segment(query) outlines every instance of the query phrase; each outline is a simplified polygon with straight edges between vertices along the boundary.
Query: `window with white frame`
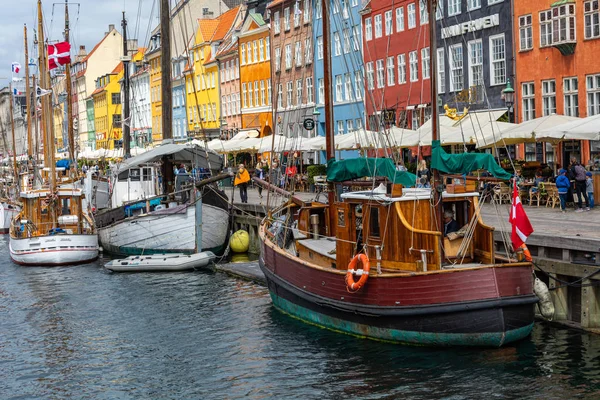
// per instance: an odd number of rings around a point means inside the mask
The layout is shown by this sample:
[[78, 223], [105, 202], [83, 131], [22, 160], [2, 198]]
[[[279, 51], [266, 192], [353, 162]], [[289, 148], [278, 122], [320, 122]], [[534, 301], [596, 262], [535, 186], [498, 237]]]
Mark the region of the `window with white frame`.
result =
[[349, 73], [345, 74], [344, 75], [344, 97], [345, 101], [351, 101], [352, 99], [352, 81], [351, 76]]
[[429, 47], [426, 47], [421, 49], [422, 71], [422, 75], [423, 79], [429, 79], [430, 77], [430, 51]]
[[448, 4], [448, 16], [452, 16], [457, 15], [461, 13], [461, 0], [447, 0]]
[[337, 1], [333, 1], [333, 14], [338, 14], [339, 12], [339, 2]]
[[412, 3], [407, 5], [408, 21], [408, 29], [411, 29], [416, 27], [416, 8], [414, 3]]
[[325, 95], [324, 88], [324, 79], [322, 78], [321, 77], [318, 81], [318, 100], [319, 104], [324, 104], [324, 99]]
[[490, 84], [493, 85], [506, 84], [506, 60], [505, 37], [503, 33], [499, 35], [493, 36], [490, 37]]
[[337, 56], [341, 55], [341, 42], [339, 32], [334, 32], [334, 55]]
[[546, 47], [552, 45], [552, 33], [553, 29], [552, 22], [552, 10], [544, 10], [539, 13], [540, 31], [540, 47]]
[[342, 120], [338, 120], [337, 123], [337, 134], [343, 134], [344, 132], [344, 121]]
[[381, 14], [377, 14], [379, 15], [375, 15], [374, 20], [375, 38], [379, 38], [382, 37], [382, 18]]
[[394, 57], [392, 56], [387, 58], [386, 66], [387, 68], [387, 85], [392, 87], [395, 83], [395, 68]]
[[531, 15], [519, 16], [519, 23], [520, 45], [520, 50], [522, 51], [529, 50], [533, 48], [532, 17]]
[[491, 5], [499, 3], [505, 1], [503, 0], [488, 0], [488, 5]]
[[356, 51], [360, 50], [360, 29], [359, 25], [355, 25], [353, 28], [353, 37], [352, 35], [353, 43], [353, 50]]
[[374, 69], [373, 62], [369, 62], [366, 64], [367, 80], [367, 86], [369, 90], [373, 90], [374, 88]]
[[316, 19], [321, 19], [322, 17], [322, 5], [321, 1], [323, 0], [315, 0], [315, 7]]
[[302, 79], [298, 79], [296, 82], [296, 103], [299, 107], [302, 103], [303, 105], [302, 93], [303, 95], [303, 83]]
[[349, 0], [340, 0], [342, 8], [342, 15], [344, 19], [346, 19], [350, 18], [350, 13]]
[[305, 64], [311, 64], [312, 62], [312, 45], [311, 38], [306, 38], [305, 41]]
[[462, 91], [464, 83], [463, 74], [463, 51], [462, 44], [458, 44], [449, 47], [450, 78], [450, 92]]
[[271, 79], [267, 80], [267, 96], [266, 100], [268, 106], [269, 104], [270, 106], [272, 97]]
[[372, 27], [371, 18], [365, 18], [365, 40], [368, 41], [372, 40]]
[[556, 85], [555, 80], [542, 80], [542, 96], [543, 112], [543, 116], [548, 116], [556, 113]]
[[592, 75], [586, 76], [586, 90], [587, 94], [588, 116], [600, 114], [600, 74]]
[[336, 75], [335, 78], [335, 98], [336, 102], [340, 102], [343, 101], [343, 88], [342, 75]]
[[445, 65], [444, 52], [444, 48], [438, 48], [437, 51], [437, 74], [438, 74], [437, 78], [438, 93], [445, 93]]
[[286, 70], [287, 70], [291, 69], [292, 65], [292, 53], [291, 44], [287, 44], [285, 48], [285, 66]]
[[324, 56], [323, 41], [323, 36], [318, 36], [317, 39], [317, 59], [321, 60]]
[[293, 81], [289, 81], [286, 83], [287, 87], [287, 96], [286, 100], [287, 100], [286, 104], [286, 108], [293, 106]]
[[564, 115], [569, 116], [575, 117], [579, 117], [578, 96], [578, 78], [576, 77], [563, 78], [564, 107]]
[[436, 5], [436, 20], [439, 20], [443, 19], [444, 12], [443, 11], [444, 9], [443, 0], [439, 0]]
[[243, 44], [239, 47], [241, 47], [241, 62], [240, 60], [241, 65], [245, 65], [246, 64], [245, 47]]
[[306, 92], [307, 100], [306, 98], [307, 104], [309, 104], [313, 103], [313, 78], [311, 77], [307, 77], [306, 80]]
[[281, 50], [280, 48], [276, 48], [275, 51], [275, 71], [278, 72], [280, 71], [281, 61]]
[[293, 19], [294, 23], [293, 24], [295, 28], [299, 27], [300, 25], [300, 16], [302, 15], [302, 11], [300, 9], [300, 5], [299, 1], [296, 1], [294, 4]]
[[345, 28], [342, 32], [343, 36], [343, 52], [346, 54], [350, 52], [350, 30], [349, 28]]
[[273, 25], [274, 34], [279, 34], [280, 32], [280, 18], [279, 11], [274, 12]]
[[388, 36], [392, 34], [393, 32], [393, 28], [392, 11], [390, 10], [385, 12], [384, 17], [385, 15], [385, 35]]
[[252, 59], [252, 44], [253, 43], [249, 42], [246, 44], [247, 50], [247, 64], [251, 64], [253, 62]]
[[254, 81], [254, 94], [255, 106], [258, 107], [259, 105], [259, 83], [258, 81]]
[[261, 106], [265, 106], [266, 102], [265, 82], [266, 81], [262, 80], [261, 79], [260, 84], [260, 102]]
[[402, 84], [406, 83], [406, 65], [405, 54], [401, 54], [397, 56], [398, 72], [398, 84]]
[[358, 6], [358, 0], [351, 0], [351, 3], [352, 7]]
[[376, 61], [377, 77], [377, 88], [383, 88], [384, 86], [385, 79], [384, 78], [384, 59], [380, 59]]
[[277, 104], [278, 109], [282, 109], [283, 107], [283, 85], [278, 83]]
[[589, 39], [596, 38], [600, 37], [600, 21], [599, 0], [593, 0], [584, 2], [584, 35], [585, 39]]
[[428, 24], [429, 20], [428, 5], [426, 0], [419, 0], [419, 7], [420, 25]]
[[258, 56], [258, 47], [256, 39], [254, 42], [253, 40], [253, 55], [254, 61], [255, 63], [259, 61]]
[[299, 41], [295, 42], [295, 64], [297, 67], [302, 66], [302, 52], [301, 43], [302, 42]]
[[404, 31], [405, 27], [404, 26], [404, 10], [403, 6], [398, 8], [397, 7], [395, 11], [396, 15], [396, 32], [399, 32]]
[[348, 132], [352, 132], [354, 129], [353, 125], [353, 121], [352, 119], [348, 119], [347, 121], [346, 119], [346, 124], [347, 130]]
[[290, 29], [290, 11], [289, 7], [284, 9], [284, 29], [285, 31], [289, 31]]
[[264, 61], [264, 43], [263, 39], [259, 39], [259, 61]]
[[355, 98], [358, 100], [362, 99], [364, 90], [363, 77], [362, 71], [355, 71], [354, 74], [354, 81], [355, 79], [354, 88]]
[[552, 7], [553, 36], [552, 40], [553, 44], [568, 43], [575, 41], [576, 34], [575, 6], [574, 4], [563, 4], [563, 5]]
[[469, 82], [471, 87], [477, 87], [476, 91], [482, 90], [483, 84], [483, 51], [482, 40], [481, 39], [477, 40], [471, 41], [468, 44], [469, 75]]
[[310, 22], [311, 18], [311, 14], [312, 10], [310, 6], [310, 1], [308, 0], [304, 0], [303, 17], [303, 23], [305, 24]]
[[242, 83], [242, 104], [245, 109], [247, 106], [247, 87], [246, 83]]
[[270, 60], [270, 39], [271, 38], [267, 37], [265, 39], [265, 60]]
[[469, 11], [481, 8], [481, 0], [468, 0], [467, 3], [467, 8]]
[[418, 60], [417, 51], [413, 51], [409, 53], [409, 60], [410, 82], [414, 82], [418, 80]]
[[522, 101], [522, 107], [523, 121], [531, 120], [535, 118], [535, 91], [533, 82], [522, 83], [522, 95], [521, 93]]

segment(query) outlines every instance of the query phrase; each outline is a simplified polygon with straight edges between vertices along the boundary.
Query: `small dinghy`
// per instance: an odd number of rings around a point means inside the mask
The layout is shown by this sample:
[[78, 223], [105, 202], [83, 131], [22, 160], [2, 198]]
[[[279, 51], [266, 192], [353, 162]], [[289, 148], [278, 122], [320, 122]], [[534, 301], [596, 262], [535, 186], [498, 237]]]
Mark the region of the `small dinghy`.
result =
[[206, 251], [195, 254], [172, 253], [166, 254], [157, 254], [145, 256], [131, 256], [124, 259], [113, 260], [105, 264], [105, 268], [114, 272], [140, 272], [171, 271], [183, 271], [203, 267], [209, 264], [216, 257], [211, 251]]

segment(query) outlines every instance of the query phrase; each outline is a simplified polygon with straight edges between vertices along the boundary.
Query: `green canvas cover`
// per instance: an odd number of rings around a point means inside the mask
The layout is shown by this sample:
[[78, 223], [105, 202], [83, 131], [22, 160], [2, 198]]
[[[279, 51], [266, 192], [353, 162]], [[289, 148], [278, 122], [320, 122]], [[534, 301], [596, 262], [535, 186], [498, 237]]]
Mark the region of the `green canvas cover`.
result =
[[341, 182], [354, 179], [366, 177], [384, 177], [388, 178], [390, 182], [408, 187], [414, 186], [417, 178], [414, 174], [404, 171], [398, 171], [394, 165], [391, 159], [385, 158], [360, 158], [336, 161], [332, 159], [328, 161], [327, 172], [327, 177], [328, 181], [337, 182]]
[[485, 169], [495, 177], [501, 179], [508, 180], [513, 176], [498, 165], [491, 154], [477, 153], [447, 154], [442, 148], [439, 140], [432, 141], [432, 158], [431, 167], [443, 173], [456, 174], [466, 174], [479, 169]]

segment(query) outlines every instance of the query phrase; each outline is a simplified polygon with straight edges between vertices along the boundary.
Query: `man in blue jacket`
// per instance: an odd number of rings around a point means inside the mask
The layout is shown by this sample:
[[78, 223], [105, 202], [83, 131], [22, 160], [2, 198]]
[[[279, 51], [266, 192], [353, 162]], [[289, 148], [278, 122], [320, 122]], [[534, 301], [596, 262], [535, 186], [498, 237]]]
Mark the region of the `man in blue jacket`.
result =
[[564, 169], [560, 169], [558, 177], [556, 179], [556, 185], [560, 200], [562, 213], [566, 213], [566, 204], [568, 191], [570, 187], [570, 180], [566, 175], [567, 171]]

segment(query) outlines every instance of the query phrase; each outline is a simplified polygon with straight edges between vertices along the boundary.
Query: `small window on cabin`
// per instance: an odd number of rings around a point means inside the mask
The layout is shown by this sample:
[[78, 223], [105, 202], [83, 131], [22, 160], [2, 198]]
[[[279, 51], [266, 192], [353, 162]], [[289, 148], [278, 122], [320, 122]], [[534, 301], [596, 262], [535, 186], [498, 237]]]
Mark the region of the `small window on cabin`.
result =
[[70, 200], [69, 198], [66, 198], [62, 199], [62, 208], [61, 215], [69, 215], [70, 213]]
[[379, 213], [379, 209], [376, 207], [371, 207], [370, 210], [369, 227], [370, 225], [370, 235], [376, 237], [380, 237], [380, 232]]
[[338, 209], [338, 226], [343, 227], [345, 227], [345, 211], [340, 209], [339, 211]]
[[129, 177], [131, 181], [140, 181], [141, 177], [140, 176], [140, 169], [130, 169], [129, 172]]
[[128, 180], [129, 174], [129, 170], [126, 170], [118, 174], [118, 180], [123, 182]]
[[151, 168], [143, 168], [143, 181], [151, 181], [152, 179], [152, 172]]

